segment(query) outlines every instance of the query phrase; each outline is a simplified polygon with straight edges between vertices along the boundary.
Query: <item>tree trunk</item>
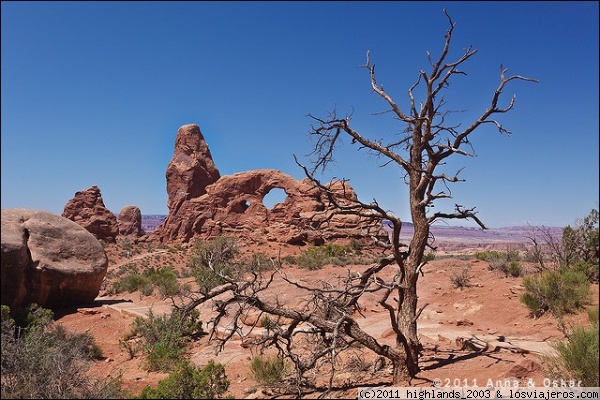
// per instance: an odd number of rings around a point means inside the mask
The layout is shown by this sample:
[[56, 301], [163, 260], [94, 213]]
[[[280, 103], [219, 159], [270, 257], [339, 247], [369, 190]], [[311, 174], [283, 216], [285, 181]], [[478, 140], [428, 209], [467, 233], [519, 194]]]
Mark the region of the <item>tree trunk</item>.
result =
[[398, 329], [403, 334], [396, 337], [396, 348], [401, 351], [403, 356], [401, 365], [394, 364], [394, 370], [393, 383], [398, 384], [409, 381], [413, 377], [420, 371], [418, 358], [421, 350], [421, 345], [418, 338], [416, 316], [418, 299], [416, 289], [416, 284], [417, 278], [416, 271], [410, 267], [410, 261], [406, 266], [407, 274], [405, 280], [405, 287], [399, 289], [399, 305], [397, 315]]
[[[409, 249], [409, 255], [404, 264], [404, 277], [401, 281], [398, 290], [398, 299], [397, 320], [399, 331], [403, 334], [396, 337], [396, 347], [405, 354], [404, 366], [394, 365], [394, 384], [407, 382], [419, 372], [419, 355], [422, 349], [418, 336], [417, 325], [417, 306], [418, 300], [417, 291], [418, 269], [423, 257], [429, 235], [429, 225], [427, 221], [424, 207], [411, 207], [411, 211], [414, 228], [414, 232]], [[411, 202], [416, 205], [418, 197]]]

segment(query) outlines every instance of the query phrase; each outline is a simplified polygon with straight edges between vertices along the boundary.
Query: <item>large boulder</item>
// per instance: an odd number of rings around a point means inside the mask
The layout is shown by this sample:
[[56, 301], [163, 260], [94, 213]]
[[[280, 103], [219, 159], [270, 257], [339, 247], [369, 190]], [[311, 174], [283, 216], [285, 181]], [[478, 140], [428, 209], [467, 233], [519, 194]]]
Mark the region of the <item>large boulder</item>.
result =
[[141, 210], [137, 206], [127, 205], [120, 212], [118, 216], [118, 221], [119, 235], [123, 236], [134, 237], [138, 237], [143, 235], [142, 224], [142, 217]]
[[97, 296], [107, 270], [108, 260], [101, 244], [90, 232], [71, 220], [45, 211], [15, 208], [1, 210], [1, 302], [14, 308], [34, 303], [44, 307], [58, 307], [92, 302]]
[[101, 195], [100, 190], [97, 186], [93, 186], [85, 190], [76, 192], [74, 197], [66, 203], [62, 216], [75, 222], [83, 227], [94, 235], [97, 239], [111, 243], [115, 243], [119, 230], [116, 216], [109, 210], [105, 206]]
[[[219, 174], [211, 174], [208, 180], [206, 173], [196, 184], [203, 189], [190, 190], [191, 183], [182, 186], [181, 174], [171, 173], [175, 169], [173, 160], [167, 169], [167, 181], [169, 214], [160, 226], [151, 234], [151, 238], [164, 242], [188, 242], [195, 238], [207, 239], [220, 234], [229, 234], [257, 242], [265, 240], [293, 244], [319, 244], [333, 240], [375, 238], [386, 241], [389, 237], [380, 223], [372, 219], [360, 218], [354, 215], [335, 214], [335, 209], [325, 194], [316, 188], [308, 179], [298, 180], [283, 172], [271, 169], [262, 169], [237, 173], [213, 179]], [[188, 138], [192, 130], [199, 133], [196, 125], [187, 125], [179, 129], [176, 142], [174, 160], [182, 158], [181, 154], [188, 154], [185, 165], [215, 165], [207, 151], [192, 153], [184, 151], [190, 145], [181, 146], [189, 141], [181, 138]], [[356, 193], [349, 185], [338, 182], [330, 185], [330, 189], [341, 201], [350, 202], [357, 200]], [[286, 199], [270, 208], [266, 207], [263, 202], [265, 196], [275, 189], [282, 189], [286, 195]], [[186, 188], [178, 191], [171, 189], [176, 187]]]

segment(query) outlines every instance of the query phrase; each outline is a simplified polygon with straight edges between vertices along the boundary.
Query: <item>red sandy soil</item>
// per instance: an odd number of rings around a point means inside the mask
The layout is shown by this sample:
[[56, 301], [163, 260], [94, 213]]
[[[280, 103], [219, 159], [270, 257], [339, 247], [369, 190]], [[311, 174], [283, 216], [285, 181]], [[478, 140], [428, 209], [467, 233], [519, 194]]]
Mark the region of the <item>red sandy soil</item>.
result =
[[[486, 262], [471, 259], [453, 258], [447, 253], [445, 258], [438, 257], [424, 268], [424, 276], [419, 279], [419, 305], [427, 304], [419, 320], [419, 333], [424, 349], [420, 362], [422, 372], [406, 386], [430, 387], [435, 379], [445, 384], [464, 386], [486, 386], [490, 380], [495, 384], [516, 379], [522, 383], [531, 378], [539, 387], [544, 385], [545, 374], [543, 364], [537, 352], [548, 348], [548, 343], [565, 339], [555, 318], [547, 315], [537, 319], [529, 317], [527, 308], [518, 300], [522, 290], [522, 278], [506, 277], [496, 271], [490, 271]], [[89, 332], [101, 348], [105, 359], [94, 362], [89, 371], [90, 376], [101, 378], [122, 373], [123, 387], [132, 394], [138, 394], [147, 385], [154, 386], [168, 374], [147, 372], [144, 368], [144, 357], [138, 353], [132, 360], [118, 341], [129, 331], [136, 314], [119, 306], [120, 301], [129, 301], [126, 306], [142, 312], [150, 308], [156, 313], [169, 311], [171, 303], [158, 295], [144, 296], [138, 292], [108, 296], [103, 290], [93, 306], [57, 311], [57, 322], [72, 332]], [[201, 338], [190, 346], [187, 357], [201, 367], [211, 359], [224, 364], [230, 384], [229, 394], [237, 398], [267, 398], [276, 396], [279, 388], [264, 388], [254, 381], [249, 372], [252, 350], [242, 347], [242, 339], [231, 340], [218, 355], [213, 343], [208, 343], [208, 335]], [[358, 349], [343, 362], [347, 369], [341, 368], [334, 379], [335, 390], [329, 395], [339, 398], [356, 398], [358, 386], [392, 385], [388, 366], [373, 373], [371, 366], [376, 357], [364, 349]], [[163, 249], [149, 249], [144, 245], [136, 245], [126, 251], [121, 244], [105, 248], [110, 260], [106, 289], [113, 278], [110, 273], [129, 263], [152, 267], [170, 266], [178, 270], [185, 267], [188, 257], [187, 252]], [[354, 315], [362, 327], [384, 343], [393, 344], [387, 313], [372, 298], [363, 300], [364, 316]], [[361, 270], [369, 266], [329, 266], [313, 271], [287, 265], [281, 269], [286, 276], [308, 283], [321, 280], [332, 281], [336, 275], [346, 275], [348, 270]], [[279, 279], [272, 286], [272, 294], [284, 302], [295, 304], [306, 294]], [[269, 243], [245, 248], [246, 255], [256, 251], [282, 256], [300, 253], [301, 248]], [[502, 340], [484, 352], [476, 352], [462, 346], [463, 338], [479, 338], [489, 342], [496, 337]], [[471, 286], [460, 290], [453, 286], [449, 276], [470, 266]], [[586, 324], [585, 312], [566, 317], [567, 325]], [[325, 389], [330, 372], [327, 368], [315, 375], [317, 384]], [[201, 308], [201, 319], [206, 322], [210, 317], [210, 308]], [[594, 289], [593, 303], [598, 304], [598, 284]], [[356, 360], [362, 360], [363, 370], [358, 369]], [[314, 398], [323, 392], [306, 395]], [[191, 278], [180, 279], [189, 283]]]

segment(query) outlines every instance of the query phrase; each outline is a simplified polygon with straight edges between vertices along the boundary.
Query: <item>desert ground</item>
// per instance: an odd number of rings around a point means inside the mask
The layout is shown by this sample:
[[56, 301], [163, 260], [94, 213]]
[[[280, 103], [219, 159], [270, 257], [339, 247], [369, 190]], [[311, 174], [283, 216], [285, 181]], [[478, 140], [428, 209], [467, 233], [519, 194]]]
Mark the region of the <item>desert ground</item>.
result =
[[[473, 255], [476, 249], [451, 247], [452, 250], [436, 252], [436, 258], [427, 264], [418, 286], [419, 306], [427, 304], [418, 321], [420, 338], [424, 347], [420, 363], [422, 370], [409, 386], [432, 386], [434, 381], [457, 386], [486, 386], [491, 381], [495, 384], [531, 381], [543, 387], [547, 378], [541, 354], [552, 351], [550, 342], [565, 340], [556, 319], [551, 314], [534, 319], [518, 298], [523, 290], [521, 277], [507, 277], [498, 271], [489, 270], [487, 262], [476, 259]], [[116, 272], [134, 264], [143, 268], [170, 266], [179, 272], [186, 267], [190, 253], [186, 248], [117, 242], [105, 248], [109, 261], [108, 273], [99, 296], [93, 304], [76, 308], [56, 310], [57, 322], [73, 333], [90, 332], [102, 350], [104, 359], [93, 362], [88, 372], [93, 377], [101, 378], [122, 374], [123, 389], [136, 396], [147, 385], [154, 386], [168, 374], [147, 372], [144, 367], [144, 357], [140, 352], [132, 358], [118, 342], [130, 329], [135, 318], [144, 315], [151, 309], [155, 314], [169, 312], [172, 301], [160, 297], [156, 289], [152, 295], [144, 295], [139, 292], [111, 294], [110, 287], [117, 278]], [[287, 389], [282, 385], [264, 387], [252, 379], [249, 366], [255, 350], [244, 345], [241, 336], [232, 340], [219, 353], [206, 335], [192, 343], [185, 357], [202, 367], [211, 359], [224, 365], [230, 384], [228, 394], [236, 398], [282, 398], [295, 396], [282, 394]], [[373, 368], [376, 357], [365, 349], [358, 348], [347, 354], [334, 379], [334, 389], [328, 396], [335, 398], [356, 398], [358, 387], [391, 385], [390, 367]], [[367, 298], [363, 303], [363, 315], [354, 315], [364, 329], [384, 343], [394, 344], [386, 310]], [[306, 283], [335, 280], [336, 276], [363, 269], [369, 265], [326, 266], [317, 270], [310, 270], [283, 263], [281, 273], [290, 278]], [[299, 254], [303, 247], [266, 242], [241, 247], [243, 257], [259, 251], [276, 257]], [[272, 286], [272, 294], [284, 302], [294, 303], [307, 294], [277, 278]], [[316, 391], [306, 394], [306, 398], [317, 398], [327, 388], [328, 369], [315, 372]], [[468, 267], [469, 287], [456, 288], [451, 281], [450, 276]], [[567, 326], [586, 323], [585, 311], [565, 317]], [[210, 304], [201, 308], [201, 320], [208, 321], [211, 315]], [[598, 304], [598, 284], [594, 284], [593, 304]], [[511, 247], [508, 243], [494, 243], [494, 248]], [[469, 345], [486, 342], [483, 350]], [[180, 278], [181, 283], [194, 281], [189, 278]]]

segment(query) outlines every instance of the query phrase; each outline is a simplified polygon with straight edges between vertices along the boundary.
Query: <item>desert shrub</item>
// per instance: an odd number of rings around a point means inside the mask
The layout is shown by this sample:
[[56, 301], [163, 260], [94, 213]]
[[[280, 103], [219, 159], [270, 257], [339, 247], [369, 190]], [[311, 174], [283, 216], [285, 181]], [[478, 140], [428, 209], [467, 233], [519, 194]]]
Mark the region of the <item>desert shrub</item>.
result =
[[291, 255], [285, 255], [282, 260], [288, 264], [293, 265], [295, 265], [297, 262], [297, 258]]
[[432, 261], [436, 258], [435, 253], [431, 252], [429, 252], [423, 256], [423, 262], [427, 262]]
[[138, 317], [134, 320], [133, 331], [144, 338], [142, 349], [147, 359], [147, 369], [150, 371], [169, 371], [181, 361], [185, 345], [194, 337], [202, 333], [202, 324], [199, 318], [199, 314], [196, 310], [185, 315], [176, 310], [169, 315], [155, 316], [151, 310], [146, 318]]
[[591, 323], [590, 327], [579, 326], [575, 327], [572, 332], [568, 335], [567, 342], [559, 342], [552, 345], [557, 354], [544, 357], [545, 364], [550, 376], [557, 378], [568, 379], [572, 379], [576, 381], [581, 381], [581, 386], [586, 387], [599, 387], [599, 339], [598, 308], [597, 306], [588, 310], [588, 316]]
[[585, 275], [588, 281], [592, 283], [598, 283], [599, 279], [599, 271], [600, 263], [592, 263], [581, 261], [572, 266], [572, 270], [580, 272]]
[[493, 258], [499, 258], [499, 252], [495, 251], [483, 250], [485, 251], [479, 251], [475, 253], [475, 258], [478, 260], [484, 261], [488, 261]]
[[211, 359], [208, 364], [202, 368], [197, 367], [193, 365], [188, 361], [181, 362], [173, 372], [165, 379], [158, 382], [157, 388], [146, 387], [139, 396], [134, 397], [138, 399], [215, 399], [222, 398], [228, 388], [230, 383], [227, 378], [223, 364], [216, 364]]
[[250, 265], [250, 269], [253, 271], [262, 271], [275, 269], [276, 265], [272, 259], [266, 254], [262, 252], [252, 254], [252, 259]]
[[347, 246], [341, 245], [334, 243], [325, 246], [324, 249], [326, 254], [331, 257], [336, 257], [345, 256], [352, 253], [352, 249]]
[[298, 266], [312, 270], [318, 269], [325, 265], [325, 261], [327, 257], [325, 253], [321, 247], [310, 247], [305, 250], [301, 252], [297, 258], [297, 262]]
[[297, 259], [298, 266], [313, 270], [318, 269], [327, 264], [341, 265], [345, 265], [350, 262], [359, 262], [355, 259], [351, 259], [353, 253], [350, 247], [333, 243], [325, 246], [312, 246], [301, 252]]
[[127, 292], [131, 293], [140, 290], [145, 287], [152, 287], [151, 283], [147, 276], [145, 276], [137, 272], [135, 272], [128, 275], [123, 276], [117, 281], [113, 285], [113, 292], [117, 294], [123, 292]]
[[108, 378], [102, 381], [92, 381], [85, 373], [88, 361], [102, 357], [102, 353], [89, 334], [71, 334], [60, 325], [52, 326], [51, 311], [34, 306], [20, 313], [17, 319], [21, 322], [25, 321], [25, 325], [20, 325], [10, 316], [10, 308], [2, 305], [1, 398], [115, 398], [123, 396], [120, 386], [120, 378]]
[[579, 262], [598, 263], [600, 253], [599, 246], [599, 223], [600, 215], [597, 210], [593, 209], [587, 217], [577, 223], [575, 227], [567, 226], [563, 231], [561, 244], [562, 249], [561, 260], [561, 266], [570, 266]]
[[361, 242], [355, 238], [352, 238], [350, 241], [349, 246], [357, 255], [361, 255], [363, 246]]
[[470, 275], [470, 265], [461, 269], [460, 272], [456, 272], [456, 271], [451, 274], [450, 279], [454, 287], [462, 290], [463, 289], [471, 286], [470, 281], [472, 277]]
[[214, 288], [221, 285], [227, 281], [219, 275], [227, 276], [233, 278], [234, 276], [233, 271], [230, 267], [226, 266], [215, 267], [215, 271], [205, 267], [201, 267], [193, 269], [193, 274], [196, 282], [199, 286], [199, 291], [203, 294], [207, 293]]
[[284, 359], [279, 356], [270, 357], [266, 356], [255, 356], [251, 362], [250, 368], [252, 376], [259, 383], [266, 385], [272, 385], [281, 382], [286, 371], [286, 364]]
[[562, 269], [558, 271], [546, 271], [539, 275], [524, 278], [523, 283], [525, 291], [521, 296], [521, 300], [530, 310], [533, 316], [540, 316], [548, 311], [557, 316], [572, 312], [582, 307], [588, 302], [591, 294], [589, 283], [586, 278], [582, 273], [568, 269]]
[[506, 271], [507, 276], [518, 277], [523, 275], [523, 269], [521, 265], [518, 261], [511, 261], [508, 266], [508, 268], [507, 273]]
[[200, 289], [200, 293], [207, 293], [214, 288], [227, 282], [222, 276], [226, 276], [233, 279], [235, 278], [235, 270], [231, 268], [231, 264], [239, 252], [235, 239], [227, 236], [218, 236], [211, 240], [206, 242], [198, 241], [191, 251], [191, 256], [187, 265], [191, 270], [194, 277]]
[[521, 276], [523, 274], [523, 270], [520, 264], [520, 256], [518, 251], [509, 249], [503, 252], [492, 252], [487, 256], [487, 260], [489, 263], [488, 269], [495, 271], [499, 271], [503, 273], [506, 277], [510, 276], [515, 277]]
[[124, 292], [131, 292], [140, 291], [143, 295], [150, 296], [153, 292], [156, 286], [163, 297], [173, 296], [180, 293], [181, 288], [177, 280], [177, 276], [175, 272], [172, 268], [165, 267], [157, 269], [153, 267], [144, 269], [141, 274], [137, 266], [132, 266], [122, 271], [131, 271], [128, 275], [121, 276], [119, 280], [113, 283], [112, 288], [112, 293], [116, 294]]
[[591, 307], [587, 310], [588, 318], [588, 319], [592, 324], [597, 323], [598, 323], [599, 319], [599, 306], [597, 305], [592, 307]]
[[215, 266], [220, 265], [227, 265], [239, 254], [239, 250], [235, 238], [224, 236], [218, 236], [207, 242], [198, 241], [193, 248], [190, 263], [196, 266], [208, 267], [211, 265]]
[[174, 270], [170, 268], [164, 267], [157, 270], [153, 268], [144, 271], [144, 275], [147, 276], [150, 281], [154, 286], [158, 287], [160, 293], [163, 297], [174, 296], [180, 292], [180, 286], [177, 280], [177, 276]]
[[30, 329], [39, 327], [43, 328], [51, 324], [54, 318], [54, 314], [51, 310], [40, 307], [36, 304], [31, 304], [30, 307], [18, 309], [11, 313], [9, 306], [2, 306], [3, 312], [3, 317], [14, 318], [14, 324], [19, 329]]
[[[568, 226], [564, 228], [560, 239], [553, 237], [549, 230], [544, 229], [540, 229], [537, 234], [533, 232], [530, 238], [533, 244], [533, 251], [537, 258], [540, 265], [540, 269], [548, 269], [571, 268], [580, 263], [592, 264], [598, 265], [600, 256], [599, 227], [600, 214], [597, 209], [592, 209], [589, 215], [582, 220], [578, 220], [574, 227]], [[598, 275], [591, 273], [592, 279]], [[550, 266], [545, 262], [551, 261]]]

